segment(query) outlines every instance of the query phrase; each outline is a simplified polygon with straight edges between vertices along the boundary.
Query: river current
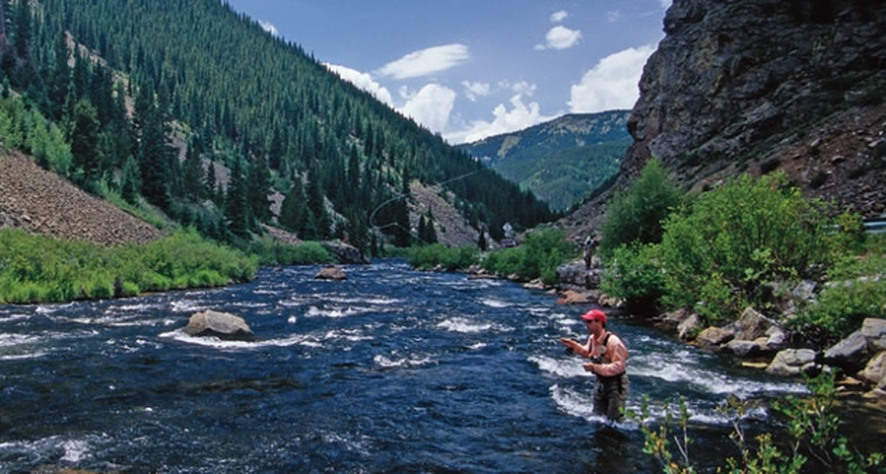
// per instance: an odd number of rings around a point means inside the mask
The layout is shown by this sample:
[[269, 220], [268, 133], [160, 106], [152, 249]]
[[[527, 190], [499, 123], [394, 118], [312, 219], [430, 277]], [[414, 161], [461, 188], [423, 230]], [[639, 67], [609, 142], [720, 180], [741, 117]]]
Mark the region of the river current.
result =
[[[560, 336], [587, 338], [578, 317], [587, 307], [555, 305], [554, 296], [504, 281], [467, 279], [465, 275], [413, 271], [403, 260], [345, 267], [347, 281], [314, 280], [319, 266], [263, 268], [251, 283], [217, 289], [163, 293], [136, 298], [51, 305], [0, 306], [0, 472], [26, 472], [47, 467], [123, 472], [572, 472], [661, 472], [654, 459], [643, 453], [643, 436], [635, 422], [611, 423], [591, 413], [593, 379], [557, 340]], [[612, 315], [608, 328], [627, 341], [631, 384], [628, 410], [639, 411], [644, 395], [658, 402], [684, 395], [699, 439], [692, 447], [695, 461], [712, 466], [724, 455], [736, 455], [727, 437], [730, 422], [715, 409], [730, 394], [745, 398], [776, 397], [805, 392], [802, 384], [738, 366], [733, 360], [692, 348], [653, 328]], [[208, 308], [243, 316], [260, 340], [252, 343], [190, 338], [181, 331], [191, 314]], [[765, 425], [770, 415], [761, 409], [750, 415]], [[663, 417], [661, 409], [653, 408], [653, 417]]]

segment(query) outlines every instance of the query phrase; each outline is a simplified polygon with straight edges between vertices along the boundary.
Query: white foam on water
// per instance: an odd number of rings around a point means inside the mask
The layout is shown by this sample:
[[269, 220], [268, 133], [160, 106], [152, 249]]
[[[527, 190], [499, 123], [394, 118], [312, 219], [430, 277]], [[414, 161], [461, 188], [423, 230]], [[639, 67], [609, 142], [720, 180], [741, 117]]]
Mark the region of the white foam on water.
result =
[[437, 324], [437, 328], [452, 332], [468, 334], [472, 334], [483, 333], [491, 331], [500, 332], [509, 332], [514, 330], [513, 328], [497, 324], [489, 323], [481, 323], [475, 322], [463, 317], [454, 317], [445, 320]]
[[692, 363], [690, 354], [685, 351], [678, 351], [673, 354], [673, 358], [663, 359], [660, 355], [655, 357], [643, 356], [634, 358], [629, 364], [628, 371], [629, 375], [659, 379], [674, 383], [684, 383], [712, 394], [732, 394], [742, 398], [756, 394], [768, 392], [799, 393], [806, 393], [807, 389], [801, 384], [787, 381], [783, 382], [756, 381], [744, 379], [731, 378], [718, 372], [702, 369]]
[[601, 422], [605, 418], [593, 415], [593, 400], [590, 389], [586, 394], [554, 384], [549, 389], [552, 398], [556, 406], [562, 411], [570, 415], [588, 419], [592, 417], [599, 418]]
[[477, 342], [473, 344], [472, 344], [466, 347], [470, 350], [479, 350], [484, 348], [488, 346], [489, 345], [483, 342]]
[[267, 347], [289, 347], [295, 345], [302, 344], [306, 337], [302, 335], [294, 335], [286, 338], [282, 338], [253, 341], [229, 341], [220, 339], [216, 337], [193, 337], [185, 333], [182, 328], [159, 334], [158, 337], [169, 339], [185, 343], [226, 350], [252, 350]]
[[377, 355], [373, 357], [373, 361], [379, 366], [386, 369], [404, 367], [416, 367], [435, 363], [436, 361], [429, 356], [423, 357], [412, 356], [403, 358], [397, 358], [395, 354], [391, 355], [395, 358], [389, 358], [383, 355]]
[[291, 324], [295, 324], [297, 321], [297, 317], [293, 315], [294, 316], [290, 316], [287, 320], [287, 322]]
[[375, 337], [364, 335], [361, 330], [349, 329], [343, 329], [339, 330], [333, 330], [329, 331], [323, 336], [322, 340], [346, 340], [352, 342], [358, 342], [362, 341], [373, 340]]
[[38, 359], [43, 357], [47, 355], [47, 352], [43, 351], [37, 351], [32, 353], [10, 354], [6, 354], [0, 355], [0, 361], [24, 360], [33, 359]]
[[358, 309], [350, 307], [345, 307], [343, 308], [339, 307], [327, 309], [321, 309], [315, 306], [311, 306], [305, 314], [306, 317], [315, 317], [338, 318], [348, 317], [369, 312], [365, 309]]
[[590, 374], [583, 369], [581, 358], [573, 357], [565, 360], [541, 355], [531, 355], [527, 360], [536, 364], [541, 371], [557, 377], [565, 378], [572, 377], [590, 377]]
[[505, 308], [513, 306], [512, 304], [507, 302], [492, 298], [483, 298], [479, 301], [484, 305], [494, 308]]
[[201, 302], [194, 300], [181, 300], [172, 302], [170, 306], [172, 311], [176, 313], [190, 313], [202, 311], [208, 309]]
[[65, 310], [73, 306], [75, 303], [71, 302], [71, 303], [60, 304], [50, 305], [41, 305], [36, 308], [35, 311], [37, 314], [48, 315], [54, 314], [54, 313]]
[[64, 454], [61, 459], [62, 461], [70, 463], [77, 463], [85, 459], [88, 455], [90, 446], [86, 441], [80, 440], [67, 440], [62, 443], [60, 447], [64, 450]]
[[0, 316], [0, 323], [4, 323], [22, 320], [27, 320], [32, 318], [35, 314], [11, 314], [7, 316]]

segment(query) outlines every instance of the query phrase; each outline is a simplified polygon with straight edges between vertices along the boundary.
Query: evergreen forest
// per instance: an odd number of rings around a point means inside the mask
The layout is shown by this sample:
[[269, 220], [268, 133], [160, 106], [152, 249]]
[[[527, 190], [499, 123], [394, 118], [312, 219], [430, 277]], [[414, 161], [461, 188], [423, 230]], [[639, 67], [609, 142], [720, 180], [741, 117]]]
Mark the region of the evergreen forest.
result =
[[[280, 226], [306, 240], [344, 239], [362, 251], [375, 254], [381, 242], [407, 246], [415, 242], [408, 215], [409, 184], [415, 180], [429, 185], [442, 184], [456, 207], [476, 229], [487, 229], [493, 238], [501, 239], [505, 222], [524, 230], [556, 217], [546, 204], [415, 123], [333, 74], [298, 45], [266, 33], [259, 24], [217, 0], [0, 0], [0, 78], [2, 85], [0, 128], [2, 146], [30, 153], [39, 164], [58, 173], [91, 193], [114, 197], [133, 206], [152, 206], [180, 224], [219, 241], [244, 244], [262, 233], [264, 224]], [[419, 222], [433, 231], [433, 215], [426, 215]], [[273, 213], [270, 196], [280, 196]]]

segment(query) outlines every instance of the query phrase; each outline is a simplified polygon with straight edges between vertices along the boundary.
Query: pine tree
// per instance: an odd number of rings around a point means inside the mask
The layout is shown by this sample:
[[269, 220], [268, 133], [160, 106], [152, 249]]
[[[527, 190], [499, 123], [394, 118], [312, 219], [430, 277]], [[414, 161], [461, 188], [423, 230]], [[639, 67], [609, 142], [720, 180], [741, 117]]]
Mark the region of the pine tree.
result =
[[98, 155], [99, 130], [100, 126], [95, 108], [88, 101], [82, 100], [75, 107], [70, 139], [72, 156], [76, 174], [82, 177], [79, 180], [81, 185], [91, 188], [98, 179], [101, 159]]
[[304, 229], [308, 211], [305, 201], [305, 197], [302, 182], [300, 178], [296, 177], [281, 206], [279, 221], [280, 225], [290, 230], [298, 233], [302, 233]]
[[243, 173], [242, 159], [236, 156], [231, 172], [229, 185], [225, 203], [225, 214], [228, 224], [228, 230], [235, 235], [243, 237], [248, 234], [250, 227], [250, 219], [245, 180]]
[[264, 158], [255, 158], [249, 167], [247, 186], [247, 200], [252, 214], [259, 222], [268, 222], [271, 218], [271, 214], [268, 197], [271, 188], [270, 179], [270, 173], [268, 169], [267, 163]]

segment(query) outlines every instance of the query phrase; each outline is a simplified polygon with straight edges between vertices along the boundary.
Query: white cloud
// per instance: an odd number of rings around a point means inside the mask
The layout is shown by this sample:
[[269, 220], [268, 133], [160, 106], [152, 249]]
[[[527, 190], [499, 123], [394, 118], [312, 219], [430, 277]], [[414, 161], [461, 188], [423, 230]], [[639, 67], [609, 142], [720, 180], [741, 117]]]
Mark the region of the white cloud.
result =
[[397, 79], [404, 79], [425, 76], [449, 69], [461, 64], [470, 59], [469, 48], [465, 45], [456, 43], [428, 48], [410, 53], [395, 61], [388, 63], [379, 70], [379, 74]]
[[614, 23], [619, 21], [623, 18], [621, 12], [617, 11], [608, 11], [606, 15], [607, 15], [607, 21], [610, 23]]
[[557, 25], [549, 30], [546, 36], [546, 43], [543, 45], [538, 45], [534, 48], [538, 50], [549, 49], [556, 49], [560, 50], [570, 48], [576, 45], [582, 37], [581, 31], [568, 28], [561, 25]]
[[417, 93], [410, 93], [406, 88], [401, 88], [401, 95], [407, 98], [407, 102], [398, 110], [403, 114], [414, 119], [418, 123], [424, 126], [433, 132], [442, 132], [448, 124], [457, 93], [453, 90], [435, 83], [424, 85]]
[[663, 8], [667, 9], [668, 8], [672, 5], [672, 0], [659, 0], [659, 2], [662, 7]]
[[279, 33], [276, 27], [272, 23], [260, 20], [259, 23], [260, 27], [267, 32], [274, 36], [279, 36]]
[[324, 65], [327, 69], [336, 74], [343, 79], [353, 84], [357, 87], [368, 92], [380, 101], [390, 106], [394, 106], [391, 94], [387, 89], [372, 78], [371, 74], [358, 71], [344, 66], [325, 63]]
[[568, 13], [564, 10], [559, 10], [561, 11], [556, 12], [551, 15], [551, 22], [555, 23], [559, 23], [566, 19], [568, 17]]
[[454, 144], [473, 142], [491, 136], [524, 129], [536, 124], [554, 119], [557, 116], [545, 116], [540, 113], [540, 109], [537, 102], [525, 104], [521, 95], [518, 94], [509, 99], [512, 107], [509, 111], [504, 104], [497, 105], [492, 112], [494, 117], [492, 122], [481, 120], [473, 121], [466, 129], [445, 134], [447, 141]]
[[484, 97], [489, 95], [491, 89], [489, 83], [477, 82], [473, 82], [465, 80], [461, 83], [465, 89], [465, 94], [468, 99], [472, 102], [476, 102], [478, 97]]
[[636, 48], [630, 48], [613, 54], [602, 59], [591, 69], [586, 72], [579, 83], [571, 85], [571, 98], [568, 104], [572, 113], [589, 113], [617, 109], [631, 109], [639, 96], [638, 84], [642, 73], [642, 69], [648, 58], [656, 49], [652, 44]]

